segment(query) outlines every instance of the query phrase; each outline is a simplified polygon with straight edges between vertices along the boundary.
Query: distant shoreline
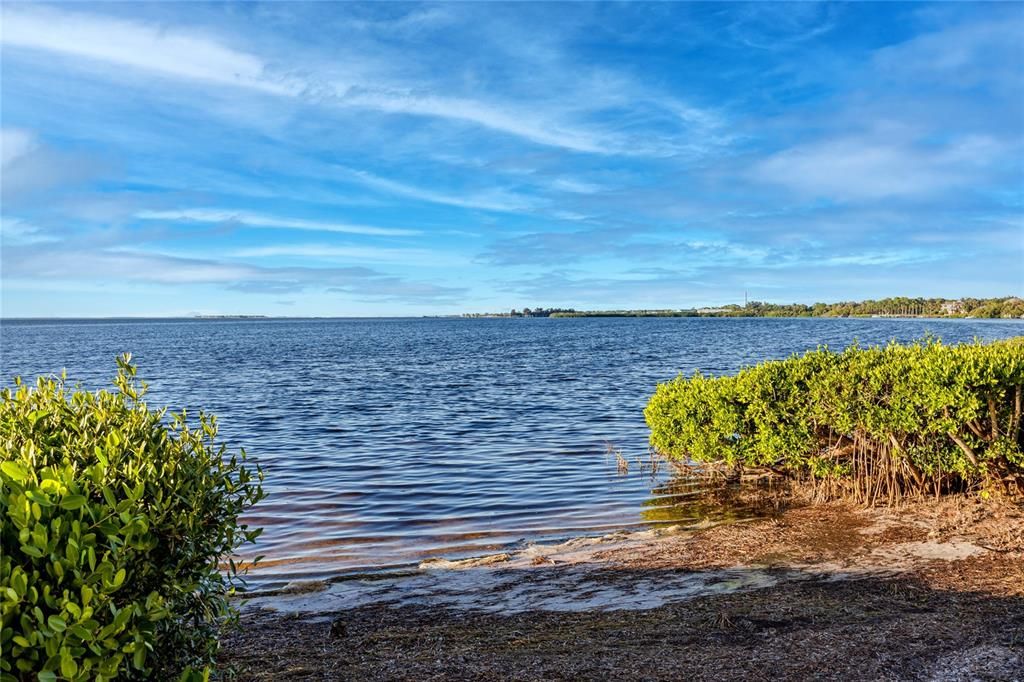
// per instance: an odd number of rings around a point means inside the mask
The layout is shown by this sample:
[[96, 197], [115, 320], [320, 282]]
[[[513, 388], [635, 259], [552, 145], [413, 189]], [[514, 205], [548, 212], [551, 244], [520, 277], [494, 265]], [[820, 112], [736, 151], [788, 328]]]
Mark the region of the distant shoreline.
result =
[[315, 315], [282, 316], [246, 313], [194, 313], [187, 315], [155, 316], [138, 315], [83, 317], [0, 317], [0, 323], [16, 321], [241, 321], [302, 320], [447, 319], [629, 317], [731, 317], [776, 318], [941, 319], [1024, 319], [1024, 299], [1012, 296], [989, 298], [964, 297], [960, 299], [895, 297], [865, 301], [804, 304], [799, 303], [785, 304], [746, 301], [744, 305], [730, 304], [717, 307], [641, 309], [578, 310], [573, 308], [534, 308], [512, 309], [507, 312], [458, 313], [426, 315], [319, 316]]
[[640, 309], [578, 310], [571, 308], [526, 308], [498, 313], [492, 312], [463, 314], [462, 317], [553, 317], [557, 318], [574, 317], [781, 317], [788, 318], [811, 317], [838, 318], [847, 317], [870, 318], [925, 318], [1024, 319], [1024, 299], [1009, 296], [994, 298], [974, 298], [968, 297], [957, 299], [892, 297], [879, 300], [782, 304], [746, 300], [743, 306], [736, 304], [673, 309]]
[[811, 315], [771, 316], [703, 314], [685, 315], [601, 314], [591, 314], [550, 316], [527, 318], [496, 314], [469, 314], [402, 316], [233, 316], [204, 317], [184, 316], [149, 317], [143, 316], [79, 317], [16, 317], [0, 318], [0, 326], [9, 323], [98, 323], [102, 322], [125, 323], [186, 322], [246, 322], [364, 320], [459, 320], [464, 321], [514, 319], [601, 319], [620, 318], [673, 319], [686, 318], [805, 320], [839, 320], [846, 319], [867, 320], [871, 319], [906, 320], [974, 321], [1021, 322], [1024, 318], [982, 318], [963, 316], [922, 315], [918, 316], [847, 315], [843, 316], [815, 316]]
[[[619, 313], [586, 312], [577, 314], [561, 314], [538, 317], [542, 319], [626, 318], [707, 318], [730, 319], [775, 319], [784, 320], [807, 319], [835, 320], [848, 319], [934, 320], [997, 320], [1008, 321], [1024, 319], [1016, 317], [982, 318], [958, 315], [871, 315], [865, 314], [841, 315], [756, 315], [704, 313], [684, 314], [647, 314], [639, 312]], [[461, 315], [427, 316], [420, 318], [392, 318], [395, 319], [527, 319], [522, 316], [514, 316], [498, 314], [467, 314]], [[372, 318], [351, 318], [355, 319], [374, 319]]]

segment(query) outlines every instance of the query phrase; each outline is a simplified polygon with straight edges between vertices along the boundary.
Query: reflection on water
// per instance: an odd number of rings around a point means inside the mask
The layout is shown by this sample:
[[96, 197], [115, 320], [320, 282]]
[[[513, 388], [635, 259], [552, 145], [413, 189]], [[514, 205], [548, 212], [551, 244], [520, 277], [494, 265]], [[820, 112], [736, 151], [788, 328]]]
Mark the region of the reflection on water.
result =
[[676, 525], [690, 526], [702, 522], [726, 522], [767, 516], [778, 512], [777, 504], [770, 495], [760, 494], [753, 484], [748, 484], [741, 488], [739, 484], [725, 486], [718, 482], [709, 490], [704, 479], [692, 474], [677, 473], [668, 480], [658, 483], [651, 489], [651, 497], [641, 503], [640, 517], [648, 524], [654, 527]]
[[[92, 389], [109, 385], [116, 354], [131, 350], [151, 388], [151, 403], [219, 414], [223, 435], [233, 446], [244, 446], [266, 469], [269, 496], [247, 521], [267, 528], [257, 551], [268, 559], [254, 574], [257, 587], [269, 587], [296, 580], [324, 580], [349, 572], [414, 566], [431, 557], [465, 557], [569, 538], [747, 512], [702, 502], [698, 484], [650, 468], [642, 410], [656, 383], [696, 369], [711, 373], [733, 372], [743, 365], [827, 344], [835, 346], [917, 338], [930, 331], [951, 341], [1020, 335], [1022, 324], [1008, 321], [672, 319], [440, 320], [186, 320], [59, 322], [4, 321], [0, 326], [0, 375], [28, 377], [63, 369]], [[611, 443], [629, 464], [624, 470], [607, 451]]]

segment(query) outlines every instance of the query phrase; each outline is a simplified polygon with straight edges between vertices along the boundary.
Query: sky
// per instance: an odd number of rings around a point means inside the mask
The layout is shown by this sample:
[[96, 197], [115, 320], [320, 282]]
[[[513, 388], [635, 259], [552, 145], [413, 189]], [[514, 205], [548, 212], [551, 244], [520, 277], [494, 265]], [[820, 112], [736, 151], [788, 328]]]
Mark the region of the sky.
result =
[[336, 316], [453, 314], [527, 307], [682, 308], [757, 300], [781, 303], [850, 300], [891, 296], [1005, 296], [1024, 292], [1024, 3], [684, 4], [483, 3], [45, 4], [3, 2], [0, 27], [0, 315], [11, 317], [237, 314]]

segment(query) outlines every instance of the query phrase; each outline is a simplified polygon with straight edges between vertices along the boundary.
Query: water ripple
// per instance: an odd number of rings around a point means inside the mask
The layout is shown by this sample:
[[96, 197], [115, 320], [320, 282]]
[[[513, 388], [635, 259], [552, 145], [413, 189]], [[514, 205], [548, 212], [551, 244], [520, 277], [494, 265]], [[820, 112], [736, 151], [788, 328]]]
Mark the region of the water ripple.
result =
[[[296, 579], [325, 580], [346, 572], [414, 566], [425, 558], [470, 556], [541, 542], [699, 518], [709, 512], [693, 502], [695, 491], [636, 465], [647, 458], [647, 433], [641, 412], [656, 383], [697, 369], [713, 375], [736, 371], [740, 366], [827, 344], [841, 348], [856, 339], [866, 343], [913, 339], [930, 331], [950, 341], [1020, 335], [1018, 322], [881, 320], [638, 319], [497, 320], [3, 321], [0, 325], [0, 369], [5, 377], [55, 373], [66, 367], [70, 377], [93, 389], [110, 384], [116, 354], [130, 350], [151, 388], [150, 403], [218, 413], [224, 438], [258, 458], [266, 469], [268, 497], [246, 521], [266, 528], [258, 553], [267, 554], [267, 563], [254, 574], [257, 587], [274, 587]], [[610, 443], [632, 463], [628, 475], [619, 476]]]

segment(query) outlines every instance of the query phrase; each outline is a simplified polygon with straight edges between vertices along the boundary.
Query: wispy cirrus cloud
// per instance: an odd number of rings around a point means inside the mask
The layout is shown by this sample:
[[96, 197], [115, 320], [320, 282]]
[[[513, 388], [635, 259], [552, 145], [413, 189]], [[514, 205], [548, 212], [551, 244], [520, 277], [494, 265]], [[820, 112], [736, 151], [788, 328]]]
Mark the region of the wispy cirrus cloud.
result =
[[45, 192], [76, 186], [98, 177], [108, 166], [102, 159], [75, 151], [62, 151], [42, 142], [34, 132], [26, 129], [5, 127], [0, 130], [0, 150], [2, 157], [0, 168], [0, 197], [4, 206], [8, 208], [33, 200]]
[[17, 245], [5, 248], [2, 254], [4, 278], [10, 280], [43, 280], [58, 281], [72, 277], [77, 280], [113, 282], [133, 282], [166, 285], [210, 284], [238, 291], [265, 294], [295, 293], [305, 291], [345, 292], [376, 300], [428, 301], [438, 304], [450, 303], [465, 293], [466, 289], [410, 280], [362, 266], [332, 267], [264, 266], [122, 248], [112, 249], [90, 249], [72, 244], [47, 246]]
[[320, 260], [349, 260], [358, 262], [365, 261], [384, 263], [435, 267], [461, 265], [469, 262], [468, 258], [461, 258], [456, 255], [442, 251], [426, 249], [380, 247], [315, 243], [316, 244], [283, 244], [245, 248], [232, 251], [229, 255], [235, 258], [267, 258], [296, 257]]
[[222, 223], [252, 228], [295, 230], [395, 237], [421, 235], [420, 230], [359, 225], [267, 215], [245, 211], [225, 209], [195, 208], [176, 210], [148, 210], [138, 212], [135, 217], [142, 220], [157, 221], [212, 223]]
[[787, 187], [805, 195], [843, 200], [876, 200], [894, 197], [918, 197], [973, 183], [977, 178], [1002, 151], [994, 139], [981, 136], [969, 136], [941, 145], [891, 137], [881, 134], [867, 134], [829, 139], [792, 147], [766, 158], [754, 166], [751, 176], [759, 182]]
[[789, 139], [789, 145], [762, 153], [746, 176], [758, 183], [789, 189], [805, 198], [877, 204], [902, 200], [947, 201], [952, 190], [972, 192], [979, 187], [1001, 186], [1019, 180], [1021, 169], [1018, 160], [1024, 152], [1024, 99], [1017, 95], [1024, 86], [1024, 63], [1019, 47], [1019, 36], [1024, 29], [1024, 14], [999, 9], [1000, 20], [936, 21], [944, 12], [925, 6], [914, 20], [924, 25], [910, 38], [879, 47], [855, 68], [847, 67], [830, 87], [838, 88], [834, 96], [815, 102], [819, 109], [814, 129], [808, 131], [806, 111], [776, 119], [780, 139]]
[[825, 35], [836, 28], [837, 22], [833, 15], [839, 10], [826, 3], [809, 3], [796, 4], [784, 3], [745, 3], [737, 7], [736, 17], [726, 27], [726, 34], [732, 39], [745, 46], [770, 51], [784, 50]]
[[3, 12], [4, 27], [0, 40], [4, 46], [51, 52], [156, 73], [169, 77], [244, 88], [276, 95], [297, 95], [300, 91], [298, 82], [279, 81], [271, 76], [265, 61], [254, 55], [228, 47], [217, 38], [192, 31], [119, 19], [114, 17], [27, 4], [5, 6]]
[[535, 114], [464, 98], [444, 97], [407, 91], [351, 88], [337, 91], [338, 102], [345, 105], [363, 107], [389, 113], [396, 113], [443, 118], [464, 121], [525, 139], [538, 144], [581, 152], [605, 154], [627, 152], [609, 135], [574, 127], [540, 118]]
[[29, 131], [16, 128], [1, 128], [0, 133], [0, 168], [4, 169], [17, 159], [26, 155], [38, 146], [35, 136]]
[[478, 256], [481, 262], [505, 266], [565, 264], [599, 260], [656, 263], [673, 262], [678, 263], [677, 269], [689, 271], [718, 267], [724, 264], [761, 264], [774, 253], [769, 248], [749, 245], [720, 238], [711, 238], [687, 233], [685, 229], [669, 230], [656, 228], [640, 229], [612, 229], [604, 228], [574, 231], [530, 233], [498, 241]]
[[0, 245], [7, 247], [8, 246], [60, 241], [59, 238], [40, 227], [21, 219], [4, 217], [0, 216]]
[[[832, 294], [846, 299], [894, 294], [1001, 295], [1021, 286], [1024, 207], [1024, 62], [1018, 45], [1024, 17], [1013, 5], [517, 4], [404, 5], [307, 3], [233, 4], [2, 4], [3, 177], [0, 233], [5, 249], [37, 264], [28, 270], [5, 253], [5, 266], [24, 275], [4, 298], [17, 311], [134, 306], [183, 310], [295, 300], [294, 313], [429, 313], [429, 306], [460, 299], [464, 310], [529, 305], [667, 305], [735, 300], [736, 291], [804, 300]], [[101, 292], [106, 281], [122, 282], [120, 303], [89, 303], [74, 282]], [[34, 294], [58, 280], [65, 289], [61, 299]], [[47, 266], [43, 250], [50, 250], [63, 269]], [[158, 295], [131, 297], [133, 286]]]
[[600, 192], [606, 188], [602, 184], [595, 183], [568, 177], [561, 177], [553, 180], [549, 183], [550, 188], [561, 191], [578, 194], [594, 194]]
[[[686, 235], [683, 229], [677, 232], [649, 230], [639, 235], [632, 231], [610, 230], [588, 230], [572, 232], [528, 234], [500, 241], [478, 257], [482, 262], [503, 266], [574, 265], [581, 268], [588, 262], [615, 263], [614, 268], [626, 273], [669, 272], [694, 278], [709, 276], [727, 267], [736, 271], [771, 271], [806, 268], [840, 268], [844, 267], [879, 268], [948, 260], [951, 252], [944, 248], [898, 247], [879, 249], [845, 247], [839, 254], [830, 245], [805, 242], [797, 244], [752, 244], [733, 238]], [[630, 263], [645, 262], [644, 268], [631, 267]]]
[[[986, 83], [1019, 89], [1024, 79], [1019, 62], [1020, 36], [1024, 28], [1024, 13], [1009, 11], [997, 19], [983, 19], [946, 25], [932, 26], [910, 39], [880, 48], [873, 54], [871, 65], [880, 78], [887, 82], [912, 80], [918, 87], [939, 85], [944, 89], [967, 89]], [[1005, 58], [1017, 50], [1017, 61]]]
[[458, 194], [435, 190], [381, 177], [366, 171], [338, 167], [337, 170], [343, 178], [357, 182], [380, 192], [410, 198], [415, 200], [464, 208], [504, 212], [516, 212], [528, 209], [536, 205], [533, 199], [502, 190], [476, 191], [469, 191], [464, 194]]
[[939, 251], [926, 251], [922, 249], [894, 249], [882, 251], [871, 251], [842, 255], [822, 256], [812, 261], [816, 266], [827, 267], [860, 266], [864, 267], [902, 265], [933, 262], [947, 259], [949, 254]]
[[[333, 80], [309, 75], [310, 71], [300, 65], [283, 66], [281, 61], [228, 45], [219, 35], [189, 27], [174, 27], [50, 7], [7, 5], [4, 10], [5, 27], [0, 39], [5, 47], [53, 53], [200, 84], [234, 87], [266, 95], [302, 99], [333, 106], [363, 108], [390, 114], [403, 114], [472, 124], [537, 144], [578, 152], [602, 154], [662, 154], [666, 151], [637, 143], [635, 136], [625, 137], [614, 131], [572, 120], [572, 107], [523, 107], [507, 99], [493, 101], [424, 90], [422, 83], [410, 88], [398, 76], [393, 83], [380, 85], [380, 75], [349, 74], [345, 80]], [[689, 121], [705, 120], [691, 107]]]

